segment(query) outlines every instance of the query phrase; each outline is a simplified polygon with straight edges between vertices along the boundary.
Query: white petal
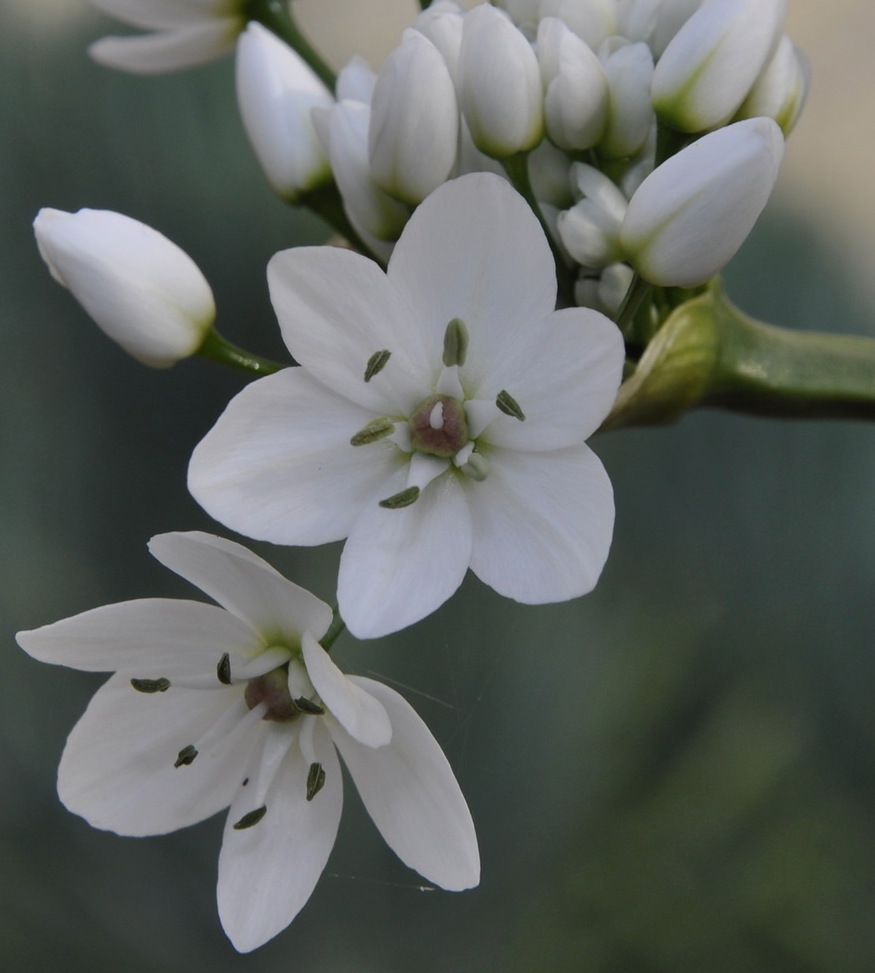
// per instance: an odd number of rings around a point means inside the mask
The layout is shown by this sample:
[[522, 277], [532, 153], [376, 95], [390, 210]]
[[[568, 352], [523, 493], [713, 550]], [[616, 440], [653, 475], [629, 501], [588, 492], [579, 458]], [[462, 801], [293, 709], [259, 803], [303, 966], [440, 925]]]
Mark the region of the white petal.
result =
[[612, 407], [620, 384], [625, 353], [621, 333], [615, 324], [599, 312], [581, 308], [570, 308], [554, 313], [525, 332], [514, 336], [515, 361], [505, 363], [507, 370], [484, 378], [479, 392], [493, 398], [504, 389], [518, 402], [526, 417], [524, 421], [502, 414], [490, 424], [483, 436], [492, 445], [528, 450], [551, 450], [581, 443], [596, 430]]
[[207, 818], [228, 805], [243, 778], [245, 766], [263, 724], [252, 725], [247, 732], [226, 735], [211, 750], [199, 754], [190, 766], [173, 766], [181, 749], [195, 743], [228, 708], [240, 702], [240, 689], [219, 687], [213, 691], [172, 687], [165, 692], [145, 694], [132, 689], [127, 672], [112, 677], [96, 694], [69, 736], [58, 771], [58, 795], [69, 810], [84, 817], [92, 826], [134, 836], [166, 833]]
[[417, 313], [417, 325], [428, 338], [432, 357], [440, 361], [447, 324], [456, 316], [466, 323], [470, 337], [466, 364], [462, 370], [463, 382], [472, 383], [474, 392], [485, 370], [498, 371], [515, 333], [530, 328], [555, 308], [556, 280], [552, 254], [541, 227], [522, 197], [505, 180], [488, 173], [473, 173], [442, 185], [417, 208], [398, 242], [389, 263], [388, 277]]
[[[326, 386], [353, 402], [383, 414], [408, 414], [427, 396], [440, 364], [440, 354], [428, 356], [420, 316], [420, 308], [399, 298], [381, 269], [372, 261], [348, 250], [329, 247], [302, 247], [277, 253], [268, 264], [268, 275], [271, 297], [285, 341], [294, 358]], [[386, 349], [392, 354], [384, 367], [366, 382], [364, 376], [371, 356]]]
[[240, 787], [228, 815], [220, 857], [217, 896], [222, 925], [235, 947], [242, 952], [253, 950], [279, 933], [293, 920], [310, 896], [326, 864], [335, 840], [342, 806], [342, 778], [336, 754], [325, 730], [315, 734], [316, 753], [325, 772], [325, 784], [310, 802], [305, 799], [308, 765], [294, 744], [281, 766], [265, 799], [266, 814], [256, 825], [237, 831], [232, 826], [253, 808], [245, 787]]
[[364, 504], [404, 461], [403, 454], [388, 440], [352, 447], [349, 439], [375, 416], [326, 389], [301, 368], [291, 368], [251, 383], [232, 400], [213, 428], [194, 450], [189, 469], [189, 489], [197, 501], [218, 521], [246, 535], [282, 544], [305, 545], [323, 544], [346, 537]]
[[380, 702], [343, 674], [327, 653], [309, 633], [305, 633], [302, 642], [303, 653], [308, 674], [316, 691], [330, 712], [353, 738], [368, 747], [382, 747], [391, 741], [392, 729], [388, 715]]
[[117, 37], [105, 37], [90, 45], [89, 54], [96, 61], [105, 66], [140, 74], [165, 73], [199, 65], [216, 58], [231, 50], [244, 24], [239, 18], [227, 18], [202, 24], [142, 35]]
[[455, 891], [476, 886], [479, 881], [480, 866], [476, 835], [469, 810], [448, 762], [439, 745], [411, 706], [397, 693], [380, 683], [361, 677], [349, 676], [352, 680], [382, 702], [390, 716], [393, 730], [392, 742], [387, 746], [372, 750], [352, 739], [336, 721], [328, 720], [332, 736], [355, 782], [366, 808], [388, 844], [403, 862], [442, 888]]
[[527, 604], [563, 601], [589, 592], [597, 582], [609, 550], [614, 522], [614, 508], [611, 484], [598, 458], [585, 445], [548, 453], [497, 452], [489, 456], [490, 472], [484, 481], [470, 484], [467, 490], [474, 530], [474, 543], [470, 568], [487, 584], [501, 594]]
[[239, 4], [239, 0], [89, 0], [91, 5], [107, 14], [132, 25], [147, 29], [160, 29], [196, 25], [230, 15]]
[[222, 609], [198, 602], [170, 599], [143, 599], [100, 607], [31, 631], [19, 632], [16, 637], [21, 647], [40, 661], [91, 671], [112, 671], [120, 669], [171, 670], [214, 668], [223, 652], [244, 653], [257, 647], [258, 641], [251, 629]]
[[403, 490], [407, 483], [401, 474], [390, 482], [385, 496], [373, 496], [352, 529], [341, 558], [338, 582], [338, 597], [340, 612], [351, 632], [358, 638], [375, 638], [411, 625], [436, 609], [454, 593], [464, 578], [471, 551], [471, 522], [464, 494], [454, 474], [447, 473], [432, 482], [410, 506], [398, 509], [384, 509], [377, 502]]
[[204, 532], [177, 532], [157, 535], [149, 543], [150, 552], [163, 564], [198, 587], [229, 611], [267, 639], [286, 638], [297, 644], [303, 632], [308, 629], [319, 639], [331, 624], [332, 613], [330, 607], [308, 591], [287, 580], [266, 562], [241, 545]]

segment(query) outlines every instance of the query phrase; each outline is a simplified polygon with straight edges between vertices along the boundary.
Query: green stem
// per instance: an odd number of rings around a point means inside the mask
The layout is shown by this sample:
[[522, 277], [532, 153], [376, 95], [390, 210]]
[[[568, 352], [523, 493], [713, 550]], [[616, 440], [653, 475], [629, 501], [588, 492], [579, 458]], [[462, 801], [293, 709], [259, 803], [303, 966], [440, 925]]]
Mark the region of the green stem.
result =
[[250, 19], [258, 22], [269, 29], [297, 52], [329, 89], [333, 94], [336, 86], [336, 76], [333, 70], [309, 42], [298, 26], [292, 15], [289, 3], [284, 0], [250, 0], [248, 15]]
[[335, 606], [333, 610], [333, 618], [328, 630], [320, 641], [321, 645], [328, 653], [336, 640], [346, 627], [337, 607]]
[[824, 418], [875, 420], [875, 338], [784, 329], [750, 318], [726, 298], [719, 280], [714, 279], [707, 291], [676, 307], [647, 346], [631, 376], [621, 386], [614, 408], [601, 428], [669, 423], [695, 407], [713, 407], [762, 416], [811, 419]]
[[561, 303], [568, 307], [574, 305], [574, 278], [572, 270], [569, 266], [544, 217], [531, 185], [528, 168], [528, 153], [519, 153], [513, 156], [500, 160], [513, 186], [523, 197], [529, 205], [542, 227], [553, 254], [556, 267], [557, 282]]
[[616, 322], [627, 342], [645, 348], [652, 335], [639, 334], [635, 326], [637, 313], [646, 296], [652, 291], [652, 285], [636, 273], [625, 295], [616, 317]]
[[246, 371], [257, 376], [262, 376], [274, 373], [288, 366], [255, 355], [227, 341], [216, 330], [211, 330], [196, 353], [202, 357]]

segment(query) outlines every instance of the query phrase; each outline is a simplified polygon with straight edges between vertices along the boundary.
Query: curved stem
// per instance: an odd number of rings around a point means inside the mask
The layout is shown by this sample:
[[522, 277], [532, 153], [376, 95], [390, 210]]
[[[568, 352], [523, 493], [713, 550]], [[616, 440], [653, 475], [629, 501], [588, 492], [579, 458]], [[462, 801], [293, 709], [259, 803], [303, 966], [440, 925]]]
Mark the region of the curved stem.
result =
[[298, 26], [291, 13], [290, 6], [285, 0], [252, 0], [248, 12], [249, 18], [260, 23], [269, 29], [296, 51], [330, 90], [334, 92], [336, 85], [336, 76], [333, 70], [309, 42]]
[[551, 230], [544, 217], [531, 185], [528, 168], [528, 153], [519, 154], [500, 160], [513, 186], [523, 197], [529, 205], [542, 227], [553, 254], [556, 267], [557, 283], [561, 300], [567, 307], [574, 304], [574, 284], [573, 273]]
[[211, 330], [196, 353], [202, 357], [246, 371], [257, 376], [262, 376], [274, 373], [288, 366], [255, 355], [231, 343], [225, 339], [215, 330]]
[[328, 653], [339, 635], [346, 629], [345, 623], [339, 613], [337, 606], [333, 607], [333, 618], [328, 630], [319, 643]]
[[304, 194], [295, 205], [303, 205], [324, 220], [358, 252], [372, 259], [380, 265], [386, 264], [376, 256], [362, 239], [350, 222], [345, 211], [341, 195], [334, 182]]

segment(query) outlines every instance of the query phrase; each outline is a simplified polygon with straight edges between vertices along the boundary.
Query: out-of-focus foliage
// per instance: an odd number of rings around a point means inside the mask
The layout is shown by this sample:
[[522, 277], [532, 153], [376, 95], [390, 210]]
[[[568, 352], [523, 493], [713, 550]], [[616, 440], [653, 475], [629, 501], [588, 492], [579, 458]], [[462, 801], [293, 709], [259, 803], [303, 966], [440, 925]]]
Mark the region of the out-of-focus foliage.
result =
[[[337, 848], [311, 902], [287, 933], [249, 957], [237, 957], [219, 929], [213, 898], [220, 820], [164, 838], [124, 839], [94, 831], [57, 804], [53, 777], [63, 741], [100, 679], [39, 665], [17, 650], [12, 633], [110, 601], [157, 595], [194, 596], [147, 557], [146, 538], [167, 529], [217, 529], [184, 492], [187, 456], [244, 378], [203, 362], [185, 362], [164, 373], [144, 369], [105, 339], [44, 270], [29, 225], [39, 206], [114, 208], [156, 226], [192, 254], [216, 289], [221, 331], [258, 352], [283, 358], [263, 280], [267, 257], [285, 245], [322, 240], [322, 230], [275, 201], [244, 141], [228, 61], [175, 77], [144, 79], [113, 74], [88, 62], [83, 47], [100, 32], [96, 16], [54, 33], [41, 31], [0, 8], [0, 287], [3, 333], [0, 385], [0, 618], [2, 625], [0, 704], [0, 969], [144, 973], [201, 970], [468, 973], [675, 973], [679, 972], [862, 973], [875, 967], [875, 729], [872, 714], [875, 548], [875, 434], [869, 426], [834, 423], [793, 424], [708, 413], [689, 416], [673, 429], [624, 431], [594, 440], [616, 484], [618, 525], [609, 567], [593, 596], [559, 607], [528, 608], [505, 602], [473, 580], [426, 624], [372, 644], [342, 638], [336, 650], [344, 667], [400, 683], [447, 750], [475, 814], [485, 873], [479, 890], [457, 895], [428, 890], [389, 853], [360, 807], [345, 815]], [[875, 332], [875, 317], [818, 248], [816, 230], [771, 211], [727, 275], [729, 295], [751, 314], [793, 327]], [[338, 550], [269, 551], [290, 576], [330, 600]]]

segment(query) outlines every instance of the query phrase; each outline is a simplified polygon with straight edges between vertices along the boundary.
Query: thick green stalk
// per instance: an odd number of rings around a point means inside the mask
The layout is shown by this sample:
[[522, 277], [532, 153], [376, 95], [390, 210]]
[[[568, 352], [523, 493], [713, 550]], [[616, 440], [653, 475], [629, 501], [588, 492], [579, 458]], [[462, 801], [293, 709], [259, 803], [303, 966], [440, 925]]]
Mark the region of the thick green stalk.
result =
[[616, 404], [602, 428], [669, 423], [694, 407], [714, 407], [763, 416], [794, 418], [834, 418], [875, 420], [875, 342], [873, 338], [782, 329], [753, 319], [739, 310], [727, 298], [716, 278], [707, 291], [674, 309], [647, 347], [631, 376], [622, 384]]

